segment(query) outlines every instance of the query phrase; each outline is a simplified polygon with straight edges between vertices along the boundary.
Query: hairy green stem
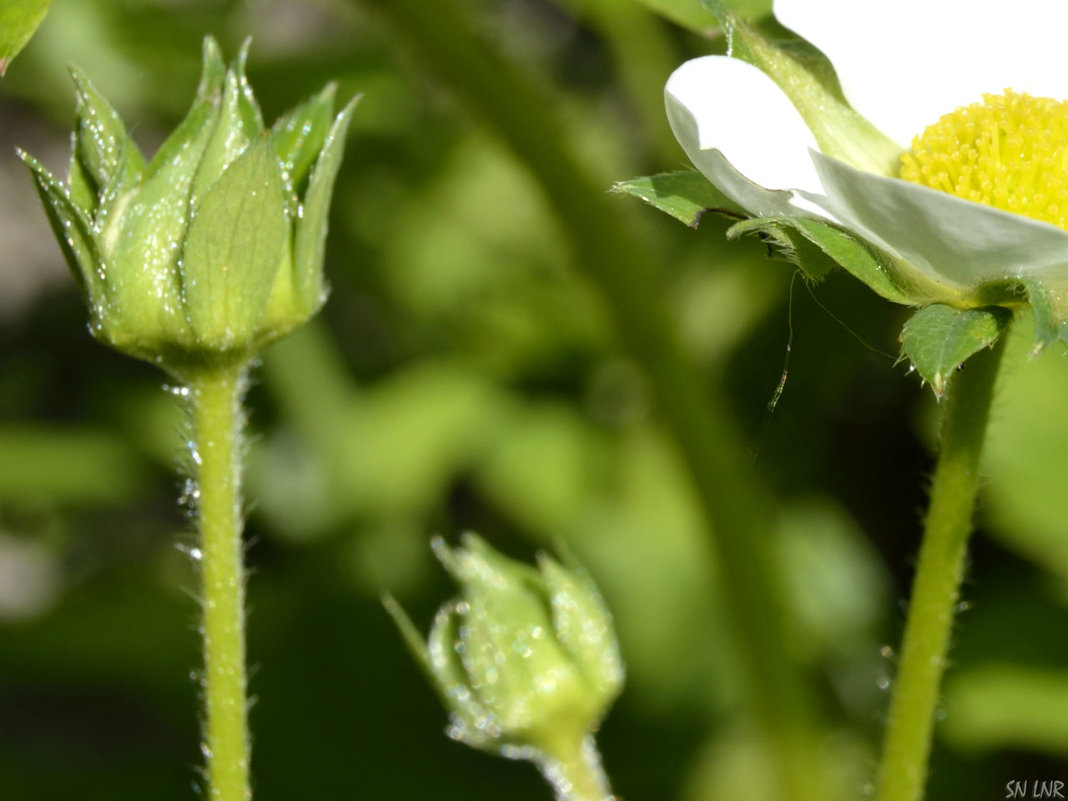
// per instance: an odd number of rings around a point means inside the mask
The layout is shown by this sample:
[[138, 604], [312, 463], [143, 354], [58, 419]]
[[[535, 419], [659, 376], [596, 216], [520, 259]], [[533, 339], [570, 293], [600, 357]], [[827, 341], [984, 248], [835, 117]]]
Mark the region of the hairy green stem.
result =
[[607, 196], [605, 182], [592, 176], [584, 159], [576, 155], [555, 109], [559, 103], [506, 55], [476, 33], [455, 0], [442, 0], [429, 7], [424, 0], [363, 0], [385, 16], [425, 62], [436, 79], [446, 81], [532, 173], [557, 214], [576, 257], [576, 266], [600, 292], [625, 348], [646, 373], [665, 426], [689, 472], [710, 533], [709, 545], [718, 569], [723, 606], [732, 624], [734, 639], [731, 646], [738, 654], [745, 697], [770, 752], [772, 781], [783, 801], [827, 801], [817, 752], [820, 745], [807, 691], [786, 644], [786, 613], [767, 550], [771, 507], [756, 479], [722, 398], [707, 391], [705, 377], [684, 351], [661, 289], [656, 257], [636, 233], [617, 199]]
[[594, 740], [593, 735], [587, 735], [577, 742], [559, 757], [539, 760], [539, 768], [555, 790], [557, 801], [615, 801]]
[[978, 485], [980, 460], [998, 368], [1007, 332], [993, 349], [976, 354], [952, 380], [944, 402], [940, 451], [931, 488], [931, 495], [893, 691], [878, 780], [878, 801], [919, 801], [924, 795], [933, 728], [954, 614], [957, 605]]
[[193, 372], [189, 384], [195, 450], [193, 456], [198, 494], [199, 551], [202, 580], [201, 594], [204, 659], [205, 739], [203, 748], [207, 763], [208, 797], [214, 801], [245, 801], [250, 798], [244, 630], [244, 578], [242, 562], [241, 464], [242, 400], [247, 368], [244, 363], [207, 367]]

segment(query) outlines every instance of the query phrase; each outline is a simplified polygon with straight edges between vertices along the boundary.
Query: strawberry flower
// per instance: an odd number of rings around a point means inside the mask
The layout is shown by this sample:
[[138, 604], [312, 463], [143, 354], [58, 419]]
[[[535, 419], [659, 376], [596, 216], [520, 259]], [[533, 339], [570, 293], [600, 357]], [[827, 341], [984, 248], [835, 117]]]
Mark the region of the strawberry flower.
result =
[[[1068, 9], [1037, 0], [1017, 0], [1011, 16], [976, 12], [957, 0], [900, 0], [859, 4], [850, 0], [774, 0], [776, 19], [823, 52], [835, 69], [840, 86], [809, 65], [819, 58], [799, 58], [736, 21], [717, 0], [704, 0], [729, 35], [731, 56], [706, 56], [685, 63], [672, 74], [665, 88], [667, 115], [675, 135], [698, 170], [740, 208], [769, 227], [795, 227], [810, 240], [813, 220], [846, 234], [870, 250], [891, 282], [867, 281], [886, 298], [911, 305], [946, 304], [959, 309], [1030, 302], [1040, 314], [1040, 345], [1065, 336], [1059, 309], [1068, 286], [1068, 106], [1068, 74], [1054, 63]], [[1038, 20], [1024, 36], [1011, 33], [1012, 20]]]

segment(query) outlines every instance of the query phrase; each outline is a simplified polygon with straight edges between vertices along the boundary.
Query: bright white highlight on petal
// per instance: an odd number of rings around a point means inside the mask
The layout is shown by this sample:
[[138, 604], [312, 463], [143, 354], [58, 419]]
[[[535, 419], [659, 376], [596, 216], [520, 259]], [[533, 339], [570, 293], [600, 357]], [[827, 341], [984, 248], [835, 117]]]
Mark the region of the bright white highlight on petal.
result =
[[822, 50], [834, 66], [849, 102], [897, 143], [907, 146], [911, 138], [948, 111], [980, 100], [984, 92], [998, 93], [1007, 88], [1040, 96], [1068, 100], [1068, 71], [1060, 67], [1064, 38], [1068, 25], [1068, 3], [1045, 0], [1012, 0], [1012, 4], [982, 0], [774, 0], [774, 14], [781, 23]]
[[[815, 139], [792, 104], [773, 81], [756, 67], [736, 59], [722, 56], [707, 56], [686, 62], [671, 75], [665, 89], [667, 112], [673, 131], [696, 166], [717, 173], [716, 183], [735, 200], [752, 213], [764, 215], [789, 212], [789, 198], [773, 192], [761, 192], [760, 187], [771, 190], [795, 189], [821, 192], [819, 180], [808, 151], [816, 146]], [[723, 157], [735, 168], [734, 178], [722, 172]], [[759, 186], [737, 186], [738, 172]]]

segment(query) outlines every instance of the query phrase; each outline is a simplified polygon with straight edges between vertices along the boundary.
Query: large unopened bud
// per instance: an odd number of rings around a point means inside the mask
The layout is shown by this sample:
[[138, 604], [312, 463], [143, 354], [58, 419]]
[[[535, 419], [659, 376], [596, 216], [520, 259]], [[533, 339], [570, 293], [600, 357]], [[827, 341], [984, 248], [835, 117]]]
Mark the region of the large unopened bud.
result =
[[185, 364], [251, 358], [266, 344], [305, 322], [322, 305], [326, 293], [322, 272], [328, 208], [355, 100], [332, 120], [333, 86], [286, 114], [268, 131], [244, 73], [248, 43], [229, 67], [223, 63], [216, 42], [210, 37], [204, 40], [203, 71], [196, 98], [187, 116], [147, 164], [115, 111], [80, 71], [72, 70], [78, 102], [68, 183], [63, 185], [33, 157], [24, 153], [64, 254], [89, 301], [91, 330], [97, 338], [115, 348], [181, 374]]

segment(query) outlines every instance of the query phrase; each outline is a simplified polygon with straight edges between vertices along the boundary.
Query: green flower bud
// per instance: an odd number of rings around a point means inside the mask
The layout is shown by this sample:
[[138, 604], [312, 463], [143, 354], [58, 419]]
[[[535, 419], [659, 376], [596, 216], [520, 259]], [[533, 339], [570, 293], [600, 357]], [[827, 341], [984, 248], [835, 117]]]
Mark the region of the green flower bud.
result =
[[475, 747], [511, 757], [532, 759], [544, 769], [582, 757], [580, 751], [592, 748], [591, 735], [622, 688], [624, 673], [610, 615], [590, 578], [580, 569], [564, 567], [546, 555], [539, 558], [539, 570], [504, 557], [476, 536], [466, 535], [460, 548], [451, 551], [439, 538], [433, 544], [436, 555], [461, 587], [461, 595], [439, 609], [426, 645], [402, 611], [392, 602], [387, 603], [416, 657], [420, 660], [450, 712], [450, 736]]
[[270, 342], [302, 324], [320, 308], [326, 296], [322, 267], [328, 208], [355, 99], [331, 122], [334, 89], [330, 86], [283, 117], [268, 131], [244, 73], [248, 42], [227, 69], [212, 37], [204, 40], [202, 78], [188, 115], [147, 164], [117, 114], [80, 71], [72, 70], [77, 93], [77, 117], [67, 186], [62, 184], [32, 156], [23, 153], [67, 261], [88, 298], [91, 333], [109, 346], [181, 374], [184, 364], [249, 359]]

